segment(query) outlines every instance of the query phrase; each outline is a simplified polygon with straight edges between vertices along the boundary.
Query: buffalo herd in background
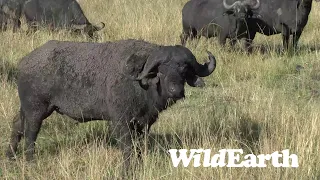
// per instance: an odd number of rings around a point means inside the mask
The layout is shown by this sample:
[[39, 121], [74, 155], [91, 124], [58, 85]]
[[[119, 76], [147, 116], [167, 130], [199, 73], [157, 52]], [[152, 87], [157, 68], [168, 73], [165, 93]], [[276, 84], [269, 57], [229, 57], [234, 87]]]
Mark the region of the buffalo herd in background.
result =
[[[205, 85], [201, 77], [209, 76], [214, 70], [216, 66], [215, 57], [208, 51], [208, 62], [200, 65], [191, 51], [184, 46], [187, 40], [203, 36], [208, 38], [218, 36], [220, 45], [225, 45], [227, 37], [233, 46], [238, 39], [245, 39], [245, 46], [248, 51], [257, 32], [267, 35], [282, 33], [284, 49], [289, 49], [289, 36], [293, 35], [292, 43], [295, 48], [303, 29], [307, 23], [313, 0], [246, 0], [242, 1], [222, 0], [189, 0], [182, 9], [182, 20], [183, 32], [180, 37], [182, 45], [168, 46], [159, 45], [140, 40], [129, 39], [103, 43], [85, 42], [50, 41], [37, 48], [22, 59], [18, 66], [18, 76], [17, 81], [19, 98], [21, 103], [19, 113], [14, 117], [11, 137], [7, 155], [11, 159], [15, 159], [19, 141], [24, 135], [26, 143], [25, 150], [27, 160], [33, 159], [35, 141], [40, 130], [42, 122], [55, 111], [68, 116], [80, 122], [106, 119], [111, 120], [111, 129], [115, 129], [115, 136], [117, 140], [121, 141], [120, 146], [123, 151], [126, 160], [125, 164], [127, 168], [133, 147], [131, 139], [148, 131], [157, 118], [159, 113], [185, 96], [184, 87], [185, 83], [193, 87], [201, 87]], [[92, 25], [85, 16], [78, 2], [74, 0], [0, 0], [0, 18], [2, 30], [6, 30], [9, 23], [13, 25], [14, 32], [21, 27], [20, 17], [24, 16], [28, 25], [28, 33], [32, 33], [40, 26], [47, 26], [50, 30], [63, 29], [78, 32], [82, 32], [92, 38], [95, 31], [99, 31], [105, 26], [102, 22], [100, 26]]]
[[226, 43], [226, 39], [230, 38], [230, 42], [233, 47], [237, 39], [245, 39], [245, 48], [250, 51], [250, 46], [257, 32], [268, 36], [281, 33], [283, 40], [283, 45], [286, 50], [289, 48], [289, 39], [292, 34], [292, 44], [293, 48], [296, 48], [299, 39], [304, 28], [307, 23], [309, 14], [311, 10], [313, 0], [252, 0], [236, 1], [231, 4], [228, 4], [227, 0], [191, 0], [184, 5], [182, 12], [182, 18], [183, 32], [181, 36], [181, 43], [185, 44], [186, 40], [202, 36], [209, 37], [219, 36], [219, 42], [222, 46]]

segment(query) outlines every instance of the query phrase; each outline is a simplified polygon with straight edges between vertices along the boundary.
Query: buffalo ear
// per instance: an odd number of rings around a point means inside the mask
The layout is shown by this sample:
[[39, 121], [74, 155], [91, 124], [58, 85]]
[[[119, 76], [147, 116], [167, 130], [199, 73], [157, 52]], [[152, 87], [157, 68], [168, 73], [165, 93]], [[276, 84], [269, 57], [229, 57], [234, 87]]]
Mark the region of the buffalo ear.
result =
[[147, 60], [148, 56], [141, 56], [134, 54], [132, 54], [126, 59], [124, 63], [125, 63], [124, 68], [124, 74], [131, 76], [133, 78], [137, 78], [142, 70]]
[[223, 15], [230, 15], [234, 14], [233, 10], [228, 10], [224, 12]]
[[192, 87], [204, 87], [205, 85], [205, 84], [202, 78], [196, 75], [193, 76], [188, 78], [187, 79], [187, 84]]
[[160, 80], [158, 74], [157, 76], [149, 80], [150, 85], [151, 84], [155, 84], [154, 85], [159, 83]]
[[150, 55], [149, 53], [141, 52], [136, 52], [131, 55], [126, 59], [125, 64], [125, 69], [123, 70], [124, 74], [129, 75], [131, 80], [139, 81], [140, 86], [144, 88], [145, 89], [149, 87], [150, 85], [159, 83], [158, 70], [159, 65], [163, 62], [162, 53], [153, 53]]
[[252, 13], [251, 18], [261, 18], [261, 15], [256, 13]]

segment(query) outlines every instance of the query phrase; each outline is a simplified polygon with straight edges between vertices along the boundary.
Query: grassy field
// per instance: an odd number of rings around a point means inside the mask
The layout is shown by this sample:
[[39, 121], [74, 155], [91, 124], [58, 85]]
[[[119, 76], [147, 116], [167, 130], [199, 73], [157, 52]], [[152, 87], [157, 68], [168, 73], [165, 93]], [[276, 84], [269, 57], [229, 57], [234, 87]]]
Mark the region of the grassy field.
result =
[[[133, 170], [135, 175], [129, 179], [263, 179], [320, 179], [320, 142], [320, 78], [320, 22], [320, 4], [313, 3], [313, 9], [309, 17], [309, 21], [299, 43], [300, 51], [295, 55], [281, 53], [282, 44], [280, 35], [268, 37], [260, 35], [254, 40], [255, 50], [252, 55], [247, 55], [239, 50], [233, 51], [219, 46], [216, 39], [194, 41], [187, 44], [200, 62], [207, 58], [205, 50], [209, 50], [217, 57], [217, 69], [213, 74], [205, 79], [206, 87], [201, 89], [186, 87], [186, 98], [162, 113], [152, 128], [148, 138], [149, 146], [143, 149], [143, 161], [137, 164]], [[19, 107], [19, 101], [14, 76], [16, 65], [20, 58], [51, 39], [81, 41], [88, 41], [85, 37], [72, 35], [63, 31], [51, 33], [45, 30], [41, 30], [32, 35], [26, 35], [24, 26], [18, 34], [7, 31], [0, 34], [0, 133], [0, 179], [108, 179], [112, 180], [120, 175], [122, 162], [121, 153], [114, 145], [104, 146], [103, 139], [109, 140], [108, 131], [108, 122], [93, 122], [82, 124], [77, 124], [67, 117], [54, 114], [44, 122], [36, 143], [36, 162], [26, 163], [21, 152], [16, 162], [7, 161], [5, 154], [11, 129], [11, 122]], [[181, 10], [186, 0], [93, 0], [81, 0], [80, 3], [90, 21], [96, 23], [102, 21], [106, 23], [105, 29], [98, 33], [100, 42], [131, 38], [142, 39], [159, 44], [172, 45], [180, 43], [181, 23]], [[210, 149], [214, 152], [224, 148], [244, 149], [245, 153], [265, 154], [288, 149], [299, 156], [299, 168], [275, 168], [270, 165], [266, 168], [204, 168], [182, 167], [174, 168], [166, 151], [172, 148], [199, 148]], [[297, 64], [305, 68], [300, 71], [296, 71]]]

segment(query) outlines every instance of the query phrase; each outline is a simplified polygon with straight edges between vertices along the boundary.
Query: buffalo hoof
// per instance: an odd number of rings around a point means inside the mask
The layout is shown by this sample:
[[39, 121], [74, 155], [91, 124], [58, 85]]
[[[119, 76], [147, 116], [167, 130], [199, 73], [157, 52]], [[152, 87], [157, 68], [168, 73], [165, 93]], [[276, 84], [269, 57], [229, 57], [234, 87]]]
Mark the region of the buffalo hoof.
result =
[[7, 156], [8, 160], [12, 161], [16, 161], [17, 159], [16, 155], [10, 150], [9, 149], [6, 153], [6, 158]]

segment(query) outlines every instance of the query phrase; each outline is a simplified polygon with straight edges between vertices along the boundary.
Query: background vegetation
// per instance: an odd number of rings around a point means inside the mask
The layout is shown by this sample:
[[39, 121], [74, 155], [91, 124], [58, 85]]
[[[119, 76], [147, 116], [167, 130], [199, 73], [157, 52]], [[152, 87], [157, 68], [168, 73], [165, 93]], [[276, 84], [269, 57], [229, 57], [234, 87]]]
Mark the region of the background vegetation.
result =
[[[127, 179], [271, 179], [320, 179], [320, 154], [320, 137], [320, 65], [319, 58], [320, 48], [319, 44], [320, 38], [320, 4], [313, 3], [313, 9], [309, 17], [309, 21], [302, 35], [298, 53], [294, 55], [282, 52], [281, 35], [267, 37], [260, 35], [254, 41], [255, 49], [253, 55], [247, 55], [240, 50], [232, 50], [220, 47], [215, 39], [194, 41], [187, 44], [201, 63], [207, 58], [205, 50], [209, 50], [217, 57], [217, 70], [210, 76], [205, 79], [207, 86], [203, 89], [186, 87], [186, 99], [179, 102], [161, 114], [148, 137], [149, 146], [144, 149], [143, 162], [137, 164], [134, 176]], [[10, 162], [5, 157], [5, 150], [8, 144], [12, 119], [20, 106], [14, 77], [18, 60], [37, 47], [52, 39], [79, 41], [87, 41], [85, 36], [74, 36], [67, 32], [61, 31], [52, 33], [43, 28], [32, 35], [26, 35], [24, 27], [19, 33], [8, 31], [0, 33], [0, 153], [0, 179], [114, 179], [119, 175], [122, 162], [120, 151], [113, 145], [104, 146], [103, 139], [109, 141], [108, 122], [93, 122], [82, 124], [77, 124], [67, 117], [54, 114], [45, 121], [37, 140], [37, 162], [26, 163], [21, 153], [17, 162]], [[100, 42], [131, 38], [142, 39], [159, 44], [172, 45], [180, 43], [181, 23], [181, 9], [187, 0], [106, 0], [81, 0], [80, 4], [91, 22], [96, 23], [103, 21], [107, 27], [98, 33]], [[171, 148], [201, 148], [210, 149], [214, 152], [226, 148], [242, 148], [247, 153], [264, 154], [287, 149], [299, 156], [299, 168], [275, 168], [271, 166], [264, 168], [185, 168], [174, 168], [166, 151]], [[297, 71], [297, 66], [305, 67]]]

